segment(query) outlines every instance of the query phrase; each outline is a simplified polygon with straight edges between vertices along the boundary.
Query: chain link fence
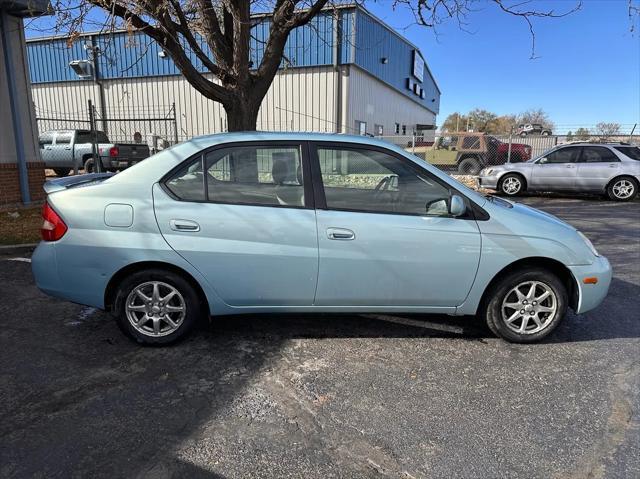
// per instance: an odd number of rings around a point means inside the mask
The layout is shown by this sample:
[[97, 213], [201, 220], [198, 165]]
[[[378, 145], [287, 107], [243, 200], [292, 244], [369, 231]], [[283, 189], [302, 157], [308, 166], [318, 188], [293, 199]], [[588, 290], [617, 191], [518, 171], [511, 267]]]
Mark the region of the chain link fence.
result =
[[145, 109], [121, 107], [105, 109], [97, 107], [89, 100], [86, 110], [71, 112], [46, 111], [36, 108], [36, 119], [41, 157], [47, 168], [47, 176], [63, 176], [85, 172], [116, 171], [130, 166], [179, 141], [175, 105]]
[[599, 135], [584, 135], [579, 138], [565, 135], [529, 135], [525, 136], [505, 135], [494, 135], [472, 132], [437, 132], [433, 141], [425, 140], [423, 136], [417, 135], [406, 135], [378, 136], [378, 138], [400, 147], [427, 162], [432, 164], [449, 173], [464, 175], [476, 175], [486, 166], [523, 162], [540, 156], [545, 152], [558, 145], [579, 141], [596, 142], [625, 142], [640, 144], [640, 135], [613, 135], [606, 137]]

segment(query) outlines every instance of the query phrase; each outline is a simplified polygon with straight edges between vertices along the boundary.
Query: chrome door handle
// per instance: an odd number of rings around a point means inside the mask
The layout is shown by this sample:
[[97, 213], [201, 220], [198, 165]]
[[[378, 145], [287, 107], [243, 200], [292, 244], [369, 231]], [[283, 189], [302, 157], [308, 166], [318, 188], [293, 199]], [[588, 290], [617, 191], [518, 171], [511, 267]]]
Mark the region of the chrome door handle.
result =
[[567, 167], [565, 168], [575, 168], [575, 165], [569, 164], [565, 166]]
[[607, 165], [610, 167], [608, 168], [617, 168], [618, 166], [618, 165], [614, 163], [612, 164]]
[[188, 220], [178, 220], [174, 219], [170, 221], [170, 228], [175, 231], [188, 232], [197, 232], [201, 230], [199, 224], [194, 221]]
[[332, 240], [345, 240], [347, 241], [355, 239], [355, 233], [349, 229], [337, 228], [327, 228], [327, 237]]

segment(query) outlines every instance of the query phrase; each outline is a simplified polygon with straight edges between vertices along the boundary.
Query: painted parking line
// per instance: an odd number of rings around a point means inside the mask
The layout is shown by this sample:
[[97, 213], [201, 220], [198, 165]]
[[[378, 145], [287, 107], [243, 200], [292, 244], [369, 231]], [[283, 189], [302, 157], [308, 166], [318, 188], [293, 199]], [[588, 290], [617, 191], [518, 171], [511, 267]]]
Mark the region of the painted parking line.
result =
[[10, 261], [15, 261], [22, 262], [31, 263], [31, 258], [17, 257], [13, 258], [8, 258], [5, 260]]

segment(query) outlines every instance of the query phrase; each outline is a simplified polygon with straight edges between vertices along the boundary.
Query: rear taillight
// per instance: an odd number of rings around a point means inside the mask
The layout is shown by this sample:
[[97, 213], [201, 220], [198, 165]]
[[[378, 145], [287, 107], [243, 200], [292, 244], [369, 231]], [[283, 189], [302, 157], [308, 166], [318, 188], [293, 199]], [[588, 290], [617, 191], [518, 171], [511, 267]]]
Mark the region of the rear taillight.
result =
[[41, 230], [41, 236], [44, 241], [56, 241], [63, 237], [68, 228], [64, 222], [56, 212], [45, 202], [42, 212], [43, 222]]
[[118, 157], [119, 155], [119, 150], [117, 146], [114, 146], [110, 148], [109, 152], [109, 156], [112, 157]]

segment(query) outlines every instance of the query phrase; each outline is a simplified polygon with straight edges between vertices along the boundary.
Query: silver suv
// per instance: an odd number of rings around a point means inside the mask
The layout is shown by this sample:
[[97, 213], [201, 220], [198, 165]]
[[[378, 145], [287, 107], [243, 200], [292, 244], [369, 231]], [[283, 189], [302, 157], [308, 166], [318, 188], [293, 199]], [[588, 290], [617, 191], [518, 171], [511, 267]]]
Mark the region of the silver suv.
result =
[[624, 143], [592, 143], [585, 142], [560, 145], [527, 162], [488, 167], [481, 171], [478, 180], [479, 186], [497, 190], [504, 195], [513, 196], [529, 191], [565, 191], [607, 194], [612, 200], [623, 201], [633, 200], [638, 193], [640, 182], [640, 147]]

